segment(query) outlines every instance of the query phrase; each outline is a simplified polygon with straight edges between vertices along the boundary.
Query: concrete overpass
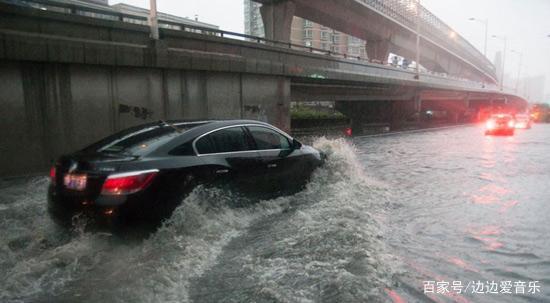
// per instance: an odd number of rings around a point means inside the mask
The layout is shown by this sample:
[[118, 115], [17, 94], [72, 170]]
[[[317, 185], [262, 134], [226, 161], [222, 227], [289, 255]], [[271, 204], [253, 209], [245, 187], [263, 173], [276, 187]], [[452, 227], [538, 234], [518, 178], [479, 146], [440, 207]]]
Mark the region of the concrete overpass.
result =
[[484, 102], [505, 102], [520, 109], [527, 104], [521, 97], [499, 91], [497, 85], [426, 74], [417, 79], [414, 72], [364, 61], [329, 56], [317, 50], [305, 51], [286, 44], [238, 34], [181, 25], [176, 29], [160, 28], [161, 40], [150, 40], [149, 27], [125, 21], [132, 16], [120, 16], [117, 20], [97, 18], [74, 13], [74, 7], [67, 13], [4, 4], [0, 4], [0, 114], [0, 127], [3, 131], [0, 141], [3, 156], [0, 160], [0, 175], [27, 173], [47, 168], [51, 160], [60, 154], [77, 149], [117, 130], [148, 121], [163, 119], [207, 119], [248, 118], [266, 121], [289, 131], [290, 125], [289, 106], [291, 101], [322, 100], [337, 101], [356, 123], [372, 118], [372, 105], [382, 103], [393, 110], [387, 113], [394, 121], [403, 111], [419, 109], [423, 99], [461, 104], [456, 111], [462, 110], [474, 99]]
[[498, 83], [495, 68], [491, 62], [465, 39], [456, 33], [442, 21], [422, 6], [418, 5], [416, 0], [297, 0], [253, 0], [263, 4], [261, 10], [266, 37], [270, 39], [289, 42], [292, 18], [298, 16], [367, 41], [366, 47], [369, 58], [380, 61], [387, 61], [390, 52], [414, 60], [416, 56], [416, 31], [420, 32], [420, 59], [421, 65], [432, 71], [444, 73], [481, 82]]

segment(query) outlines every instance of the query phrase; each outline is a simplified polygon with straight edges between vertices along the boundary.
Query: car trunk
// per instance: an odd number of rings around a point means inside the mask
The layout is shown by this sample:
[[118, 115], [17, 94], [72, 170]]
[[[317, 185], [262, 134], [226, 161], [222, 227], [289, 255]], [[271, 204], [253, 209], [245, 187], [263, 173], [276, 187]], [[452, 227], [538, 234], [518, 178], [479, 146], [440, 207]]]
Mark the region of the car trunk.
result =
[[61, 157], [55, 165], [56, 170], [55, 179], [55, 189], [57, 193], [66, 197], [71, 197], [83, 199], [95, 199], [99, 194], [105, 179], [110, 173], [117, 170], [120, 164], [126, 162], [134, 160], [136, 157], [124, 155], [120, 155], [100, 153], [78, 153]]

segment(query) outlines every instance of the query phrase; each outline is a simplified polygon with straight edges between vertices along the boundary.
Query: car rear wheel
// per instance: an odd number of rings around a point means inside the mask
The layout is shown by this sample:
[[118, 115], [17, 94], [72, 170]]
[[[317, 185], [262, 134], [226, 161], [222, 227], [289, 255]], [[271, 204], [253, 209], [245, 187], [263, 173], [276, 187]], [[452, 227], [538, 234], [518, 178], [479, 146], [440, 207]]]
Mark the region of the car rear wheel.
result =
[[171, 187], [164, 190], [165, 191], [159, 198], [157, 205], [154, 210], [154, 216], [156, 220], [163, 220], [171, 217], [172, 213], [195, 188], [198, 184], [196, 177], [192, 174], [188, 174], [179, 179], [177, 183], [173, 183]]

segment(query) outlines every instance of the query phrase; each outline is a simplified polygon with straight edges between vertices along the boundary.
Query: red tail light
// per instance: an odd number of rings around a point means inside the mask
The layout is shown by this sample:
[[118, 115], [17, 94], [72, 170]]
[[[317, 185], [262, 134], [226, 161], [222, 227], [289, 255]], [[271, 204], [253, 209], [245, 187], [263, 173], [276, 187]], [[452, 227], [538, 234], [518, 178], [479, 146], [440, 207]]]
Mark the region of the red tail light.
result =
[[56, 183], [56, 169], [55, 165], [51, 167], [50, 170], [49, 174], [50, 180], [51, 183], [54, 184]]
[[344, 131], [346, 136], [351, 137], [352, 135], [352, 128], [349, 128], [349, 127], [344, 130], [346, 131]]
[[155, 169], [153, 170], [139, 171], [110, 175], [105, 181], [102, 188], [101, 194], [106, 195], [120, 195], [131, 194], [139, 191], [144, 189], [151, 183], [159, 171]]
[[490, 130], [495, 128], [495, 121], [493, 120], [488, 120], [486, 124], [486, 128]]

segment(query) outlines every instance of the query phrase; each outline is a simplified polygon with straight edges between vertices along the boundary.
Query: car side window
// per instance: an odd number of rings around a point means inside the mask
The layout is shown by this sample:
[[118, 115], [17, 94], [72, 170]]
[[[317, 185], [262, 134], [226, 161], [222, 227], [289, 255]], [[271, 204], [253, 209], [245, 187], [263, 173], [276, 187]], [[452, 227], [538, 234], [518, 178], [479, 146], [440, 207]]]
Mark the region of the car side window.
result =
[[171, 150], [168, 154], [170, 155], [179, 156], [190, 156], [195, 155], [191, 142], [187, 142], [185, 143], [180, 145]]
[[195, 144], [198, 154], [205, 154], [229, 152], [233, 152], [251, 150], [248, 140], [247, 135], [242, 127], [232, 127], [213, 132], [199, 139]]
[[258, 150], [279, 149], [290, 149], [290, 143], [288, 138], [277, 132], [271, 129], [265, 127], [255, 126], [247, 126], [256, 144]]

